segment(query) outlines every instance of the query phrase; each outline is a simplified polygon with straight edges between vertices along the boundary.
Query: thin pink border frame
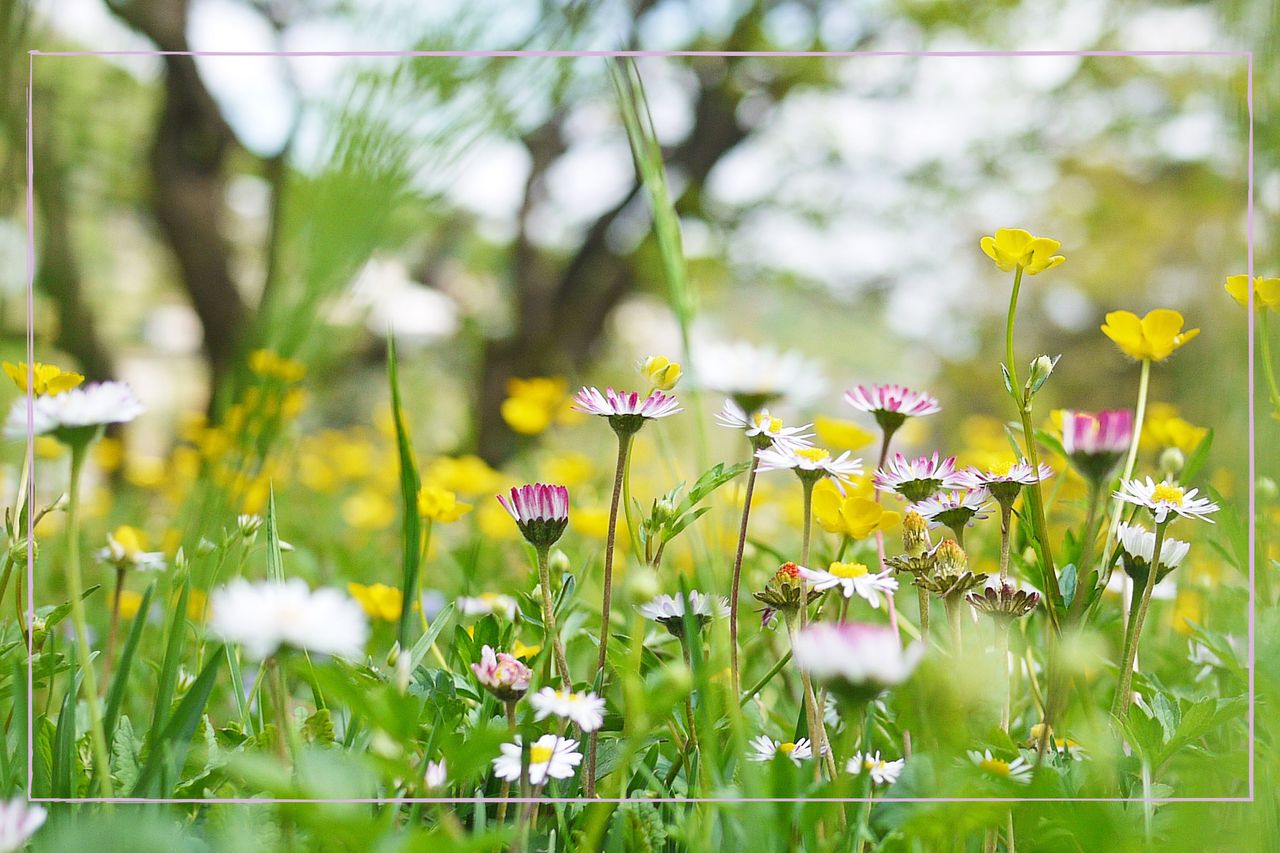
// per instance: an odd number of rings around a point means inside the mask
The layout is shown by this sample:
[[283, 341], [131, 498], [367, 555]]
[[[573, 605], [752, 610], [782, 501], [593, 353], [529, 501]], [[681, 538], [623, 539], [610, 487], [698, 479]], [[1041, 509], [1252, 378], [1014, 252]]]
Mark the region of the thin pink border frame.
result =
[[[29, 50], [29, 64], [27, 140], [27, 359], [30, 372], [34, 363], [34, 287], [35, 271], [34, 180], [32, 106], [35, 57], [114, 56], [308, 57], [560, 58], [785, 57], [843, 58], [864, 57], [1231, 57], [1247, 59], [1246, 104], [1248, 119], [1247, 170], [1247, 274], [1251, 282], [1254, 276], [1254, 152], [1253, 51], [1220, 50], [1121, 50], [953, 51], [802, 51], [584, 50], [294, 51], [149, 51], [145, 50], [51, 51]], [[1254, 292], [1250, 286], [1247, 294], [1249, 507], [1248, 542], [1249, 605], [1248, 620], [1248, 767], [1249, 793], [1247, 797], [1092, 798], [947, 797], [773, 798], [539, 798], [535, 801], [558, 803], [611, 803], [634, 802], [685, 803], [862, 802], [942, 803], [1025, 802], [1153, 803], [1253, 803], [1255, 798], [1255, 577], [1256, 455], [1254, 355], [1255, 351]], [[28, 795], [27, 802], [72, 803], [221, 803], [228, 804], [343, 803], [367, 804], [535, 802], [533, 798], [506, 797], [302, 799], [246, 798], [32, 798]], [[33, 396], [27, 394], [28, 436], [27, 461], [32, 473], [28, 485], [29, 507], [35, 503]], [[28, 701], [28, 791], [32, 788], [34, 756], [33, 707]], [[28, 512], [28, 590], [34, 590], [34, 533]], [[32, 646], [28, 635], [28, 696], [33, 691]], [[28, 619], [34, 619], [34, 595], [28, 595]], [[34, 384], [29, 374], [28, 388]]]

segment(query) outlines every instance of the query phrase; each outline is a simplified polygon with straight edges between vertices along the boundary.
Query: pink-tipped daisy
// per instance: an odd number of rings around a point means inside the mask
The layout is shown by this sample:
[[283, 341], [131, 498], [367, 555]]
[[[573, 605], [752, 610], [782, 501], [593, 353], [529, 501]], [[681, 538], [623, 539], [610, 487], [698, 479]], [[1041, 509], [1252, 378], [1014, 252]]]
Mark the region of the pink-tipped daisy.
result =
[[1024, 458], [992, 466], [986, 469], [970, 468], [960, 473], [957, 478], [961, 486], [969, 489], [986, 488], [997, 501], [1004, 505], [1011, 505], [1021, 491], [1023, 487], [1052, 478], [1054, 470], [1043, 463], [1033, 467], [1030, 462]]
[[482, 657], [480, 662], [471, 664], [472, 669], [481, 685], [503, 701], [514, 701], [523, 696], [528, 690], [532, 676], [532, 671], [514, 656], [506, 653], [496, 653], [492, 647], [485, 645], [482, 649]]
[[569, 512], [569, 501], [568, 490], [565, 486], [536, 483], [512, 488], [508, 495], [498, 495], [497, 500], [516, 522], [525, 539], [537, 548], [548, 548], [559, 540], [568, 522]]
[[1081, 474], [1094, 483], [1100, 483], [1110, 477], [1116, 465], [1127, 451], [1132, 440], [1134, 427], [1133, 414], [1127, 410], [1109, 410], [1096, 413], [1068, 411], [1062, 411], [1062, 441], [1064, 452]]
[[812, 434], [805, 432], [812, 424], [795, 427], [784, 426], [781, 419], [772, 415], [766, 408], [749, 415], [733, 399], [727, 399], [721, 411], [715, 417], [720, 426], [742, 430], [756, 449], [763, 449], [771, 446], [795, 449], [810, 446]]
[[799, 574], [809, 582], [812, 589], [820, 593], [837, 587], [845, 598], [850, 598], [856, 595], [864, 599], [874, 608], [879, 609], [882, 595], [895, 592], [899, 585], [897, 580], [892, 577], [892, 571], [888, 570], [878, 573], [872, 573], [864, 563], [848, 562], [832, 562], [826, 571], [798, 567]]
[[1122, 481], [1120, 490], [1114, 493], [1114, 497], [1122, 501], [1147, 508], [1157, 524], [1165, 523], [1171, 515], [1213, 522], [1208, 516], [1220, 509], [1217, 504], [1205, 498], [1197, 498], [1198, 489], [1187, 490], [1175, 483], [1163, 480], [1157, 485], [1149, 476], [1144, 482], [1136, 479]]
[[643, 397], [639, 392], [617, 392], [611, 387], [602, 392], [593, 387], [584, 387], [575, 395], [574, 410], [607, 418], [615, 431], [628, 435], [638, 431], [646, 420], [662, 418], [679, 413], [682, 409], [675, 397], [656, 390]]
[[863, 472], [861, 459], [852, 457], [850, 452], [846, 451], [837, 457], [832, 457], [829, 451], [816, 447], [787, 448], [775, 446], [757, 451], [755, 456], [759, 461], [759, 471], [766, 471], [787, 469], [794, 470], [801, 479], [815, 481], [824, 477], [831, 477], [838, 485], [847, 483]]
[[941, 411], [936, 399], [927, 393], [912, 390], [904, 386], [895, 384], [858, 385], [845, 393], [844, 398], [848, 404], [856, 409], [872, 414], [883, 431], [888, 434], [896, 431], [908, 417], [926, 416]]
[[923, 456], [909, 460], [898, 452], [872, 477], [875, 487], [883, 491], [897, 492], [913, 504], [922, 501], [943, 489], [954, 489], [964, 485], [964, 478], [957, 474], [954, 457], [941, 458], [935, 451], [931, 456]]
[[885, 690], [904, 682], [911, 674], [924, 653], [923, 645], [916, 643], [904, 649], [895, 631], [887, 626], [859, 623], [817, 622], [798, 632], [793, 655], [797, 665], [818, 680], [830, 684], [833, 689], [855, 700], [868, 701]]
[[976, 520], [985, 519], [987, 515], [984, 510], [989, 506], [991, 494], [984, 488], [945, 492], [928, 498], [912, 506], [911, 510], [917, 512], [933, 525], [945, 526], [955, 533], [958, 541], [963, 538], [962, 530]]

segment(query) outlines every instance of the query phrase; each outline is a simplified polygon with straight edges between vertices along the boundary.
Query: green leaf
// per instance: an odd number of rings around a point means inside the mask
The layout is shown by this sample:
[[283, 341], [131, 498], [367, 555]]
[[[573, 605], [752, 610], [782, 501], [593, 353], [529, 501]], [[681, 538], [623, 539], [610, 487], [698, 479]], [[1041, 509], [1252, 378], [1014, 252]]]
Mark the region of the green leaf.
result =
[[[174, 608], [166, 642], [166, 650], [159, 676], [150, 733], [154, 735], [164, 724], [172, 703], [178, 670], [180, 666], [186, 634], [186, 614], [190, 593], [190, 577], [183, 580], [177, 603]], [[152, 743], [152, 750], [156, 746]]]
[[399, 463], [399, 475], [402, 503], [402, 591], [404, 604], [400, 615], [398, 634], [401, 649], [408, 649], [413, 610], [412, 604], [417, 601], [417, 592], [421, 554], [421, 520], [417, 505], [417, 497], [420, 487], [420, 479], [404, 414], [399, 384], [396, 351], [394, 336], [389, 336], [387, 365]]
[[121, 717], [112, 744], [111, 766], [113, 775], [117, 779], [122, 790], [131, 790], [136, 784], [140, 768], [141, 741], [135, 733], [128, 715]]
[[1214, 439], [1214, 430], [1210, 428], [1188, 457], [1179, 478], [1184, 482], [1189, 482], [1194, 479], [1207, 461]]
[[156, 583], [152, 582], [145, 590], [114, 672], [108, 694], [104, 720], [104, 730], [108, 743], [111, 743], [127, 686], [132, 665], [145, 625]]
[[283, 582], [285, 578], [282, 551], [278, 529], [278, 525], [273, 486], [269, 486], [267, 509], [265, 523], [266, 528], [267, 574], [268, 579], [274, 582]]
[[[187, 751], [216, 682], [218, 671], [225, 656], [221, 646], [209, 654], [208, 661], [158, 736], [152, 737], [146, 762], [132, 793], [133, 797], [155, 795], [161, 772], [170, 778], [181, 770]], [[164, 796], [175, 786], [171, 784], [158, 795]]]

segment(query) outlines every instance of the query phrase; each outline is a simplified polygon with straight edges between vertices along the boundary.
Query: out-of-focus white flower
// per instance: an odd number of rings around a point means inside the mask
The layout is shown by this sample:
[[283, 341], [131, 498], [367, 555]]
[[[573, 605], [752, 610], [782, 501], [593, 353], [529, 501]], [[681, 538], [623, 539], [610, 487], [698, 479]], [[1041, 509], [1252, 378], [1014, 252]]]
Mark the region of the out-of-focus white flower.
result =
[[424, 784], [428, 790], [437, 790], [442, 788], [447, 784], [448, 778], [446, 761], [442, 758], [439, 762], [432, 761], [428, 761], [424, 776]]
[[457, 608], [465, 615], [476, 616], [491, 614], [502, 616], [508, 619], [514, 619], [517, 608], [517, 601], [512, 597], [507, 595], [495, 593], [483, 593], [475, 597], [461, 596], [456, 601]]
[[692, 355], [695, 376], [700, 386], [733, 398], [740, 408], [751, 414], [768, 404], [782, 400], [801, 407], [816, 400], [825, 392], [826, 385], [819, 364], [794, 351], [779, 351], [770, 347], [758, 347], [746, 342], [729, 343], [705, 343], [697, 347]]
[[752, 761], [767, 762], [780, 755], [786, 756], [798, 765], [812, 757], [812, 746], [810, 740], [806, 738], [802, 738], [794, 742], [778, 742], [765, 735], [759, 735], [750, 742], [754, 750], [750, 757]]
[[535, 719], [540, 721], [552, 715], [568, 719], [587, 732], [600, 728], [604, 719], [605, 700], [593, 693], [577, 693], [545, 687], [530, 697], [530, 702], [535, 710]]
[[1025, 758], [1020, 756], [1011, 761], [1007, 761], [994, 757], [989, 748], [983, 752], [972, 750], [967, 753], [971, 762], [985, 773], [1021, 784], [1026, 784], [1031, 781], [1032, 773], [1032, 768]]
[[17, 853], [45, 822], [48, 813], [41, 806], [29, 803], [21, 796], [16, 796], [7, 802], [0, 801], [0, 853]]
[[832, 684], [833, 689], [842, 689], [860, 698], [869, 699], [907, 679], [923, 655], [923, 648], [918, 642], [904, 649], [894, 631], [886, 626], [858, 623], [839, 623], [821, 622], [811, 624], [798, 633], [793, 654], [797, 665], [818, 680]]
[[[143, 406], [127, 383], [113, 381], [88, 384], [56, 394], [36, 397], [32, 402], [31, 427], [33, 435], [53, 435], [61, 440], [74, 441], [84, 433], [109, 424], [130, 422], [143, 412]], [[22, 398], [14, 401], [5, 426], [5, 435], [10, 438], [26, 437], [28, 428], [28, 400]]]
[[892, 784], [896, 781], [905, 765], [905, 759], [887, 761], [881, 758], [881, 754], [878, 750], [874, 753], [855, 752], [846, 765], [846, 771], [857, 776], [865, 771], [869, 772], [873, 783], [877, 785]]
[[214, 592], [211, 598], [210, 630], [227, 641], [239, 644], [251, 658], [262, 660], [285, 648], [355, 659], [362, 654], [369, 631], [364, 611], [354, 599], [334, 589], [325, 588], [310, 590], [304, 581], [294, 578], [282, 582], [268, 581], [252, 582], [239, 578]]

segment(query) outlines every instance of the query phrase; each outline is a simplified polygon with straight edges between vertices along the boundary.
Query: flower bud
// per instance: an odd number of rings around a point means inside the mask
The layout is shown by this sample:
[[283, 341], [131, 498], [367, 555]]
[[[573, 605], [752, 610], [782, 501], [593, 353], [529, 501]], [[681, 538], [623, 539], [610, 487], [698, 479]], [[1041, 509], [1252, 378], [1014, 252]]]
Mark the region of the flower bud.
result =
[[931, 547], [927, 523], [921, 514], [910, 510], [904, 515], [902, 525], [903, 547], [907, 555], [914, 558], [919, 557]]
[[1041, 355], [1031, 362], [1028, 369], [1029, 375], [1025, 387], [1028, 398], [1039, 391], [1051, 375], [1060, 356], [1056, 358], [1052, 358], [1046, 355]]
[[550, 551], [548, 562], [549, 569], [553, 576], [562, 575], [570, 571], [571, 567], [571, 563], [569, 557], [561, 550], [557, 548]]
[[675, 387], [682, 375], [681, 365], [662, 356], [650, 356], [642, 361], [640, 365], [641, 372], [648, 380], [653, 390], [670, 391]]
[[1264, 500], [1274, 500], [1280, 493], [1280, 488], [1272, 477], [1261, 476], [1256, 479], [1255, 486], [1256, 492], [1258, 497]]
[[1178, 447], [1168, 447], [1162, 453], [1159, 459], [1159, 467], [1164, 479], [1175, 480], [1181, 472], [1185, 464], [1185, 456]]
[[955, 540], [947, 539], [940, 543], [935, 553], [938, 569], [941, 574], [950, 575], [957, 575], [963, 573], [967, 566], [967, 555]]
[[627, 584], [628, 592], [634, 604], [642, 604], [658, 596], [662, 590], [661, 584], [657, 575], [654, 571], [646, 566], [629, 570], [627, 574]]

